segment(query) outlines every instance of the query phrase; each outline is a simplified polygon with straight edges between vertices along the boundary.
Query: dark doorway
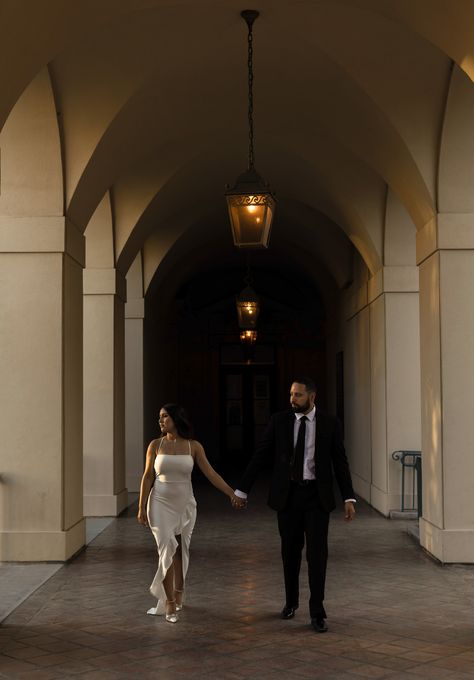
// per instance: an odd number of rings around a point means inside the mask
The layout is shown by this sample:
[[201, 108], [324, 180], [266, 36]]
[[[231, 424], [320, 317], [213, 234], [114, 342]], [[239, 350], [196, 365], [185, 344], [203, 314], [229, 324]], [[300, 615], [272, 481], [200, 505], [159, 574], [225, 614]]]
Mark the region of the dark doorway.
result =
[[275, 370], [274, 366], [244, 364], [221, 366], [220, 395], [221, 411], [221, 459], [222, 465], [226, 470], [239, 471], [243, 469], [251, 457], [260, 438], [270, 419], [270, 415], [274, 411], [275, 377]]

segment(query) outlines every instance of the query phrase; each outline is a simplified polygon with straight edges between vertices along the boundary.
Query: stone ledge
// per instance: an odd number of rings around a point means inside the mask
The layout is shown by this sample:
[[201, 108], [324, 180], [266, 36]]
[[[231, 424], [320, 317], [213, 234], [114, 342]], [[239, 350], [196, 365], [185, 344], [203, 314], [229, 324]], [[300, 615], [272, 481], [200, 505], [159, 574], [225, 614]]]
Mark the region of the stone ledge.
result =
[[66, 253], [84, 267], [85, 261], [85, 238], [75, 225], [63, 216], [0, 216], [0, 252], [7, 253]]
[[125, 302], [126, 298], [126, 279], [114, 268], [86, 268], [83, 272], [83, 291], [84, 295], [116, 295]]
[[390, 510], [389, 515], [390, 519], [399, 520], [418, 520], [418, 515], [417, 511], [410, 511]]
[[431, 555], [442, 563], [449, 563], [470, 564], [474, 563], [474, 529], [459, 530], [453, 529], [442, 529], [432, 524], [424, 518], [420, 518], [420, 545]]
[[85, 523], [83, 518], [66, 531], [4, 531], [0, 532], [0, 561], [11, 562], [29, 562], [38, 561], [65, 562], [79, 551], [85, 544]]
[[89, 517], [116, 517], [128, 506], [128, 492], [126, 488], [120, 492], [116, 494], [104, 495], [84, 495], [84, 516]]

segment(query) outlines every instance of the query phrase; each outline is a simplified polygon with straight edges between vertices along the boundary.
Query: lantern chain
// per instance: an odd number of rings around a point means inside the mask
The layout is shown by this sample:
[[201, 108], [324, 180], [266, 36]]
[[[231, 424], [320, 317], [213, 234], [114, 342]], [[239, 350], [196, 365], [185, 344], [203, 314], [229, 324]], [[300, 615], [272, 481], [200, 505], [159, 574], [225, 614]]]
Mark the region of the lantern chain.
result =
[[248, 167], [249, 170], [254, 168], [254, 145], [253, 122], [253, 78], [254, 80], [253, 71], [253, 41], [252, 22], [248, 22], [248, 27], [248, 113], [249, 135]]

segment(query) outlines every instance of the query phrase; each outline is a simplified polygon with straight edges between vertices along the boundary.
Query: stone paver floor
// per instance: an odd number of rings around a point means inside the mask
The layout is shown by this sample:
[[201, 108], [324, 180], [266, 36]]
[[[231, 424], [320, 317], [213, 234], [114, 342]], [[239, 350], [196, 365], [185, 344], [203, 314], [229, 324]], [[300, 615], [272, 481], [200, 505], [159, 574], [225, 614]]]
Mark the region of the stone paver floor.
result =
[[265, 506], [262, 489], [253, 492], [248, 510], [236, 513], [221, 494], [205, 483], [197, 483], [198, 514], [187, 584], [188, 599], [177, 625], [168, 624], [160, 617], [145, 616], [146, 609], [155, 603], [147, 591], [155, 570], [155, 550], [151, 533], [137, 524], [132, 510], [105, 529], [82, 554], [61, 569], [19, 607], [0, 625], [0, 677], [44, 680], [74, 678], [101, 680], [128, 678], [156, 678], [160, 680], [182, 680], [186, 678], [214, 678], [218, 680], [304, 678], [344, 680], [363, 678], [448, 679], [474, 678], [474, 568], [469, 566], [440, 566], [428, 558], [406, 532], [406, 521], [388, 521], [361, 502], [356, 522], [346, 525], [339, 510], [332, 515], [326, 605], [330, 630], [324, 636], [313, 633], [308, 624], [306, 574], [302, 575], [302, 603], [293, 621], [281, 621], [277, 615], [284, 602], [275, 514]]

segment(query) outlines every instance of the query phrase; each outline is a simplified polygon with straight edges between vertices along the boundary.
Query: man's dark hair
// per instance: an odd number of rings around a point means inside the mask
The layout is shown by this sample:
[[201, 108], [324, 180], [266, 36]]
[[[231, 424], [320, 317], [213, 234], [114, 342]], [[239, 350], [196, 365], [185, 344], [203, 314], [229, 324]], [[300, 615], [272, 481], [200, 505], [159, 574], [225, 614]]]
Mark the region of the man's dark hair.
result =
[[310, 377], [308, 376], [297, 376], [293, 379], [293, 383], [296, 383], [303, 384], [308, 392], [316, 392], [316, 384], [314, 380]]
[[186, 439], [191, 439], [193, 434], [192, 430], [192, 426], [183, 407], [177, 404], [170, 403], [163, 405], [162, 409], [165, 410], [172, 419], [180, 436]]

